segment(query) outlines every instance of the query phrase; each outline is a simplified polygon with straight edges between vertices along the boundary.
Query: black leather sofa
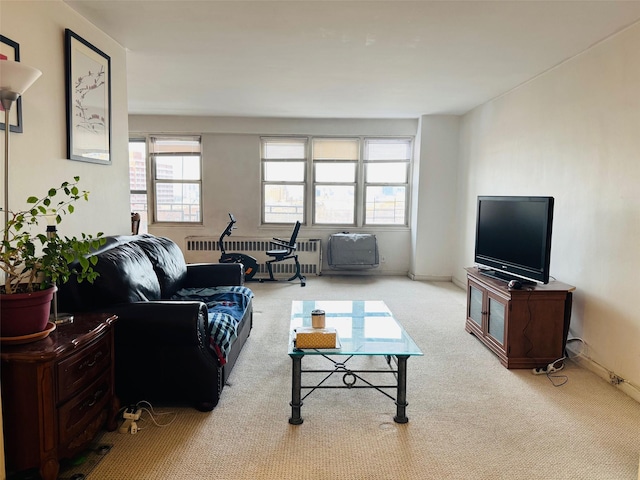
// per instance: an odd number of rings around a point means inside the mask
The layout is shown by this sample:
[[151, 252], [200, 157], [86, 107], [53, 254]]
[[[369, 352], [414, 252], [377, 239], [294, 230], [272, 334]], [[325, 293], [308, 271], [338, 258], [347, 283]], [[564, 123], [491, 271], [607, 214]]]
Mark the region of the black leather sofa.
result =
[[[115, 313], [119, 318], [115, 324], [115, 375], [116, 393], [123, 405], [133, 404], [143, 400], [158, 404], [190, 404], [203, 411], [210, 411], [216, 406], [229, 375], [252, 328], [252, 306], [250, 290], [241, 287], [244, 282], [243, 267], [239, 264], [186, 264], [180, 248], [171, 239], [146, 235], [107, 237], [106, 244], [91, 254], [98, 258], [94, 269], [100, 274], [94, 283], [70, 281], [59, 287], [58, 298], [59, 310], [67, 312], [100, 311]], [[236, 337], [227, 342], [225, 351], [211, 345], [212, 340], [210, 316], [219, 309], [227, 314], [231, 303], [235, 303], [233, 316], [237, 323]], [[175, 296], [184, 289], [199, 289], [208, 296], [200, 300], [176, 300]], [[218, 303], [219, 290], [242, 290], [241, 298], [228, 291]], [[238, 302], [229, 302], [230, 297], [240, 298]]]

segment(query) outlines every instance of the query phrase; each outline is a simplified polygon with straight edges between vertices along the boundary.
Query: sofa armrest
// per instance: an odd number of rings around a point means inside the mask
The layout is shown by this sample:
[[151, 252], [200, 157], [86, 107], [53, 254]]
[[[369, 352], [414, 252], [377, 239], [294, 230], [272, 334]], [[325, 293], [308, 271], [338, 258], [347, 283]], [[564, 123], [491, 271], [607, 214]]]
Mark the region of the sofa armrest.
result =
[[231, 263], [201, 263], [197, 264], [187, 264], [187, 274], [184, 286], [185, 288], [198, 287], [235, 286], [240, 286], [244, 284], [244, 268], [241, 264]]
[[194, 301], [148, 301], [114, 305], [103, 310], [119, 315], [115, 330], [117, 343], [134, 344], [153, 344], [157, 346], [184, 346], [189, 345], [204, 346], [208, 321], [207, 309], [205, 303]]
[[156, 301], [116, 305], [108, 308], [119, 316], [115, 325], [115, 391], [122, 404], [134, 404], [140, 401], [191, 403], [197, 408], [204, 411], [211, 410], [218, 402], [223, 372], [220, 363], [209, 347], [209, 342], [205, 332], [208, 321], [206, 305], [200, 302], [188, 302]]

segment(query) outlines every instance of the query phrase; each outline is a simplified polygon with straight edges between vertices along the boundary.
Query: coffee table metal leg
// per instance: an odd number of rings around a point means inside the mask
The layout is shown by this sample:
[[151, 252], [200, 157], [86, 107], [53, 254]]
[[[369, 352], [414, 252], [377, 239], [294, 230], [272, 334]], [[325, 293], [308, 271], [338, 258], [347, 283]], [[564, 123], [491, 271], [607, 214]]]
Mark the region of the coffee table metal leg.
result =
[[291, 416], [289, 419], [289, 423], [293, 425], [299, 425], [303, 423], [303, 419], [301, 417], [301, 408], [302, 404], [301, 397], [301, 365], [302, 355], [291, 355], [292, 363], [292, 399], [290, 404], [291, 408]]
[[408, 404], [406, 401], [406, 368], [408, 356], [397, 356], [398, 367], [397, 386], [397, 398], [396, 396], [397, 413], [393, 420], [397, 423], [407, 423], [409, 419], [406, 415], [406, 408]]

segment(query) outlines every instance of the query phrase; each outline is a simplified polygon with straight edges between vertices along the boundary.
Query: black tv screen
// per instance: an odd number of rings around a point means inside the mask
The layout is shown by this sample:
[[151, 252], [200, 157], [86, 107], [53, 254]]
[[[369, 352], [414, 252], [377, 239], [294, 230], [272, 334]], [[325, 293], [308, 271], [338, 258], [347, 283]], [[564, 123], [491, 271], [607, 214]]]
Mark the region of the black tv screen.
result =
[[553, 197], [495, 196], [478, 196], [475, 256], [474, 261], [479, 265], [491, 269], [483, 273], [508, 281], [514, 277], [547, 284], [549, 280], [549, 273], [554, 201]]

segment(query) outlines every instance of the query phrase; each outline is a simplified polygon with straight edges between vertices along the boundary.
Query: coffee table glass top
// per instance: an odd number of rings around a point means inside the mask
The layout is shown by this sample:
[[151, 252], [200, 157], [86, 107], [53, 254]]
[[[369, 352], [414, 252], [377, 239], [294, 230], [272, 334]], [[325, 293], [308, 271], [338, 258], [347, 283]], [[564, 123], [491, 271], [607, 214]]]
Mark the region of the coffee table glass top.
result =
[[[292, 301], [290, 332], [288, 355], [319, 355], [323, 354], [358, 355], [404, 355], [411, 356], [424, 355], [419, 348], [397, 320], [383, 301]], [[325, 326], [335, 328], [338, 334], [339, 342], [339, 347], [335, 349], [306, 349], [302, 350], [294, 349], [293, 341], [295, 329], [301, 327], [311, 327], [311, 312], [315, 309], [325, 310]]]

